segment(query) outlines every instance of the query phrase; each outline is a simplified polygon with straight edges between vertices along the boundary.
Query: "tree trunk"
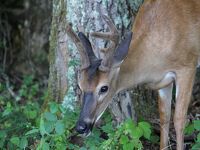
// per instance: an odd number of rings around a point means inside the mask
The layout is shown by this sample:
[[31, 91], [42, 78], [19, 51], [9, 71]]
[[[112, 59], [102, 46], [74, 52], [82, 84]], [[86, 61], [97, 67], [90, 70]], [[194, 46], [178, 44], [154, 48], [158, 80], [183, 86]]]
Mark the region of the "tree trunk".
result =
[[59, 0], [61, 1], [54, 0], [53, 3], [53, 15], [51, 27], [50, 43], [49, 58], [49, 62], [50, 66], [49, 73], [48, 93], [48, 97], [45, 103], [44, 108], [48, 102], [48, 101], [53, 100], [59, 102], [61, 102], [63, 99], [67, 89], [67, 78], [66, 80], [67, 67], [68, 55], [67, 48], [66, 35], [65, 31], [66, 21], [66, 0]]

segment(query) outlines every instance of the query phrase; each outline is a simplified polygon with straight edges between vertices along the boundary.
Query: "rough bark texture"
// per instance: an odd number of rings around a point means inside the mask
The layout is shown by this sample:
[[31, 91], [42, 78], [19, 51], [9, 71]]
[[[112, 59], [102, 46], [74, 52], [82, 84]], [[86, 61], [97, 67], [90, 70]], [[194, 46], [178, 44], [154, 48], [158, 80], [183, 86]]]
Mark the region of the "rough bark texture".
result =
[[50, 43], [49, 59], [50, 67], [49, 72], [48, 95], [48, 100], [46, 100], [46, 104], [49, 100], [62, 101], [66, 92], [67, 88], [67, 81], [66, 77], [67, 69], [67, 63], [68, 59], [67, 46], [66, 35], [65, 31], [66, 23], [66, 1], [64, 0], [59, 0], [61, 1], [54, 0], [53, 3], [53, 15], [51, 28]]

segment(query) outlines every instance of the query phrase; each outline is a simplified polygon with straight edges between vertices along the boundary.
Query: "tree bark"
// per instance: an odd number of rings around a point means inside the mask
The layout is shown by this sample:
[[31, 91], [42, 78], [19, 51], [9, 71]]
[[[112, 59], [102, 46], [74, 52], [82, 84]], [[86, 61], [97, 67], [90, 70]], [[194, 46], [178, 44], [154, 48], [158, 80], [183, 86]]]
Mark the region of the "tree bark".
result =
[[50, 43], [49, 58], [49, 62], [50, 66], [49, 71], [48, 94], [48, 98], [45, 102], [45, 104], [44, 108], [48, 102], [49, 101], [53, 100], [59, 102], [61, 102], [63, 99], [67, 89], [67, 81], [66, 77], [67, 69], [67, 64], [68, 58], [67, 45], [65, 29], [66, 25], [66, 0], [59, 0], [61, 1], [54, 0], [53, 3], [53, 15], [51, 27]]

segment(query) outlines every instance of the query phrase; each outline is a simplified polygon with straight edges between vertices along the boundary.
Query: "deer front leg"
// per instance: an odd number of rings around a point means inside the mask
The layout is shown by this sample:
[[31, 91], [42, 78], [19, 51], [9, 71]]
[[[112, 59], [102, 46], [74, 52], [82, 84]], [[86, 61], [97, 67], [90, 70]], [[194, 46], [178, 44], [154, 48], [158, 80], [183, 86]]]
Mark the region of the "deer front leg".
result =
[[158, 93], [159, 94], [158, 101], [159, 106], [160, 122], [160, 150], [169, 149], [167, 148], [168, 144], [168, 138], [169, 128], [171, 113], [171, 103], [172, 95], [173, 83], [170, 84], [170, 85], [164, 88], [159, 90]]
[[188, 108], [191, 97], [195, 73], [196, 71], [193, 69], [188, 69], [177, 73], [176, 88], [176, 102], [174, 118], [174, 123], [176, 134], [177, 146], [177, 150], [183, 150], [184, 148], [184, 133], [183, 133], [185, 125], [187, 113]]

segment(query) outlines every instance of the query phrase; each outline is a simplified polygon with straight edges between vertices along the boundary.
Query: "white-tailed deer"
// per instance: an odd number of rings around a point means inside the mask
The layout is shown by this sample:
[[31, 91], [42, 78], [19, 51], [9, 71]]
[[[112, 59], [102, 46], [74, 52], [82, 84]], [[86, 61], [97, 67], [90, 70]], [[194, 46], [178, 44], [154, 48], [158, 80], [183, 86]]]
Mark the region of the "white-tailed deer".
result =
[[98, 38], [102, 38], [107, 40], [111, 40], [110, 47], [104, 49], [99, 52], [104, 54], [104, 58], [97, 58], [94, 53], [91, 45], [87, 37], [81, 31], [77, 37], [69, 25], [67, 29], [68, 34], [73, 40], [80, 52], [82, 65], [80, 73], [80, 77], [78, 83], [82, 93], [82, 107], [79, 119], [76, 126], [76, 130], [82, 134], [89, 134], [94, 124], [99, 118], [111, 101], [113, 96], [120, 91], [134, 86], [140, 84], [147, 84], [152, 88], [158, 90], [159, 96], [159, 105], [161, 132], [160, 149], [166, 149], [168, 142], [169, 123], [171, 114], [171, 103], [173, 82], [176, 86], [176, 102], [174, 118], [174, 124], [176, 133], [177, 145], [177, 150], [183, 150], [184, 146], [184, 138], [183, 131], [185, 124], [188, 106], [190, 101], [196, 68], [200, 63], [200, 0], [145, 0], [136, 17], [132, 30], [133, 34], [129, 33], [125, 39], [121, 41], [119, 45], [119, 35], [117, 30], [110, 19], [104, 15], [103, 18], [111, 31], [108, 33], [101, 33], [95, 32], [90, 35]]

